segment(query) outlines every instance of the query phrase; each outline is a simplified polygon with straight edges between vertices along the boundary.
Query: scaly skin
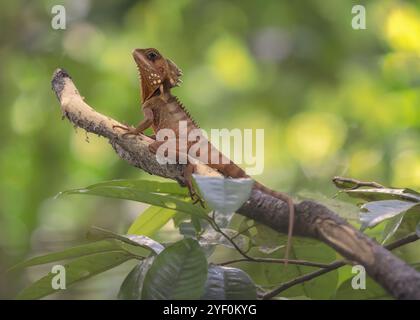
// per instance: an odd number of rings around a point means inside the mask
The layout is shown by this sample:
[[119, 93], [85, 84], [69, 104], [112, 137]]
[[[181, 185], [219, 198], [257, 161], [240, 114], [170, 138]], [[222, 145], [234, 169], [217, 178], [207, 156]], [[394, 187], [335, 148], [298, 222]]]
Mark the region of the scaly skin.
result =
[[[136, 128], [116, 126], [127, 131], [123, 136], [134, 134], [142, 134], [147, 128], [151, 127], [156, 135], [162, 129], [172, 129], [177, 139], [179, 139], [179, 122], [185, 121], [188, 134], [195, 129], [200, 129], [183, 106], [176, 97], [171, 94], [171, 89], [179, 85], [182, 72], [173, 62], [165, 58], [155, 49], [150, 48], [148, 49], [134, 49], [133, 56], [138, 68], [141, 81], [142, 96], [144, 119], [140, 122]], [[237, 178], [250, 178], [244, 170], [228, 159], [221, 153], [208, 141], [203, 137], [198, 137], [196, 141], [191, 141], [187, 143], [187, 150], [180, 150], [177, 146], [177, 156], [182, 152], [188, 152], [192, 146], [198, 141], [206, 147], [201, 150], [206, 150], [208, 156], [204, 159], [219, 159], [213, 163], [209, 160], [207, 165], [216, 170], [226, 177]], [[287, 203], [289, 207], [289, 217], [288, 242], [285, 255], [287, 260], [290, 249], [293, 230], [294, 214], [294, 207], [293, 200], [287, 195], [280, 192], [274, 191], [255, 181], [254, 188], [264, 192]], [[199, 202], [203, 205], [201, 198], [195, 191], [192, 184], [192, 174], [195, 170], [195, 165], [188, 160], [184, 173], [184, 177], [191, 197], [195, 202]], [[151, 152], [156, 153], [163, 141], [155, 141], [148, 147]], [[196, 156], [204, 156], [197, 151]]]

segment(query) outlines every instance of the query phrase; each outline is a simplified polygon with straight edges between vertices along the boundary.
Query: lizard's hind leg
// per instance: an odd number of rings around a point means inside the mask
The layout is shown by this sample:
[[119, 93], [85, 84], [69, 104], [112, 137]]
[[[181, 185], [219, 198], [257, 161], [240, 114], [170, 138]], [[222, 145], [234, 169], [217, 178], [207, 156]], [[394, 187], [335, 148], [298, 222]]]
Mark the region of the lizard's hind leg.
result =
[[[196, 165], [189, 162], [188, 162], [184, 170], [183, 176], [185, 181], [185, 186], [188, 188], [189, 194], [194, 203], [195, 204], [199, 202], [202, 207], [204, 208], [204, 202], [201, 198], [199, 194], [195, 191], [192, 181], [192, 175], [196, 170]], [[168, 142], [166, 141], [155, 141], [148, 146], [150, 152], [157, 154], [160, 146], [164, 143]], [[179, 150], [178, 149], [177, 152], [178, 158], [180, 154]], [[176, 146], [176, 141], [175, 144]]]
[[205, 208], [204, 203], [199, 194], [196, 192], [192, 183], [192, 175], [196, 170], [196, 165], [192, 164], [193, 163], [188, 163], [185, 168], [184, 171], [184, 175], [185, 183], [189, 191], [189, 193], [191, 198], [194, 202], [194, 204], [198, 202], [199, 202], [202, 207]]

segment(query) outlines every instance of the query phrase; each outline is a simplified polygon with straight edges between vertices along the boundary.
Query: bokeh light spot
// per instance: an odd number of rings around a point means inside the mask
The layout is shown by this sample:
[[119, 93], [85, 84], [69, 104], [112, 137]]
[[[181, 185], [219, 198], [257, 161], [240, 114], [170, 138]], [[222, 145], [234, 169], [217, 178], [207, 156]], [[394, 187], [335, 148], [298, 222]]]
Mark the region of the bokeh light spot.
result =
[[339, 118], [332, 114], [326, 113], [312, 113], [306, 112], [296, 115], [289, 123], [286, 130], [286, 139], [289, 152], [298, 160], [304, 164], [316, 164], [335, 154], [342, 145], [346, 136], [347, 127]]
[[234, 88], [239, 88], [250, 85], [254, 82], [256, 75], [255, 67], [251, 58], [247, 50], [238, 40], [228, 37], [223, 37], [214, 43], [209, 52], [209, 58], [212, 69], [215, 74], [224, 84]]
[[420, 15], [418, 11], [411, 7], [407, 6], [400, 6], [402, 7], [397, 7], [391, 10], [386, 22], [386, 36], [391, 46], [397, 50], [420, 52]]
[[394, 171], [393, 180], [393, 184], [397, 186], [401, 186], [415, 188], [419, 188], [420, 184], [420, 153], [415, 151], [410, 150], [403, 153], [398, 156], [393, 162], [393, 173]]

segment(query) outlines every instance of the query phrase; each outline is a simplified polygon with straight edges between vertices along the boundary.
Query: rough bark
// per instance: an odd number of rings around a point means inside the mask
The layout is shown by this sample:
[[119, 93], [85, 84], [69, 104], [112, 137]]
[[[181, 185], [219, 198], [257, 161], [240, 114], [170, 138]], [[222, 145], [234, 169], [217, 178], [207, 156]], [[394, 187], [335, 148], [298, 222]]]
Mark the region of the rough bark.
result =
[[[304, 201], [297, 204], [294, 225], [294, 231], [296, 235], [319, 239], [332, 247], [344, 257], [353, 263], [360, 264], [366, 268], [367, 273], [387, 290], [394, 297], [400, 299], [420, 299], [420, 273], [405, 263], [383, 247], [354, 228], [333, 212], [321, 204], [311, 201]], [[80, 95], [69, 75], [63, 69], [57, 69], [54, 73], [52, 81], [52, 87], [58, 98], [63, 115], [68, 118], [71, 123], [85, 130], [107, 138], [117, 154], [128, 163], [149, 173], [175, 180], [183, 184], [183, 165], [162, 165], [157, 162], [155, 156], [148, 151], [148, 146], [153, 140], [143, 135], [121, 138], [123, 131], [112, 126], [122, 124], [97, 112], [86, 103]], [[239, 209], [238, 213], [268, 226], [279, 232], [286, 233], [289, 219], [289, 211], [285, 203], [258, 190], [254, 190], [249, 200]], [[212, 176], [220, 174], [205, 165], [199, 163], [197, 174]]]

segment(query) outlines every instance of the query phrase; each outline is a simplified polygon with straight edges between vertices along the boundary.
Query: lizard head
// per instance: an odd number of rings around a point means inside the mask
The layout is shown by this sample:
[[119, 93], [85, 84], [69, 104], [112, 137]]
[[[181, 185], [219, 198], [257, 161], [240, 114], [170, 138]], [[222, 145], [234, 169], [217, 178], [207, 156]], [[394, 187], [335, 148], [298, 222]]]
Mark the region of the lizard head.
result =
[[135, 49], [132, 53], [138, 69], [141, 80], [142, 92], [142, 98], [143, 102], [160, 91], [162, 87], [171, 88], [177, 86], [182, 82], [180, 78], [183, 72], [170, 60], [163, 57], [159, 52], [159, 51], [153, 48], [149, 48], [145, 49]]

